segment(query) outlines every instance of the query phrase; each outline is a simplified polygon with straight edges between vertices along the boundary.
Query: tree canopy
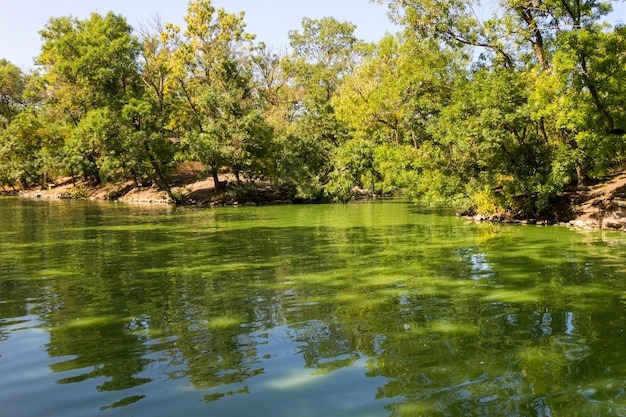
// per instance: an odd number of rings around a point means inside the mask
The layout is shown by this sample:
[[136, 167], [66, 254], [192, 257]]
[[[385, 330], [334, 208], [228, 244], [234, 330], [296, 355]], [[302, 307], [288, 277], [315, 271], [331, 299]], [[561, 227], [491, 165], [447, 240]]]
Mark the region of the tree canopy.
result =
[[522, 216], [538, 216], [548, 211], [566, 188], [583, 185], [624, 168], [626, 121], [626, 27], [603, 22], [612, 9], [610, 0], [502, 0], [494, 12], [481, 8], [478, 0], [381, 0], [401, 30], [369, 44], [355, 36], [356, 25], [333, 18], [303, 19], [300, 29], [289, 32], [290, 49], [272, 50], [246, 30], [245, 15], [215, 8], [209, 0], [190, 1], [183, 28], [156, 19], [136, 32], [120, 14], [94, 14], [83, 20], [70, 17], [51, 18], [41, 31], [42, 45], [36, 70], [26, 73], [5, 60], [0, 60], [0, 184], [5, 188], [28, 187], [66, 176], [96, 184], [130, 178], [137, 185], [154, 184], [169, 193], [175, 166], [187, 160], [201, 163], [220, 188], [219, 173], [229, 171], [240, 181], [267, 181], [300, 197], [316, 200], [348, 201], [356, 192], [404, 194], [418, 204], [484, 212], [506, 211]]

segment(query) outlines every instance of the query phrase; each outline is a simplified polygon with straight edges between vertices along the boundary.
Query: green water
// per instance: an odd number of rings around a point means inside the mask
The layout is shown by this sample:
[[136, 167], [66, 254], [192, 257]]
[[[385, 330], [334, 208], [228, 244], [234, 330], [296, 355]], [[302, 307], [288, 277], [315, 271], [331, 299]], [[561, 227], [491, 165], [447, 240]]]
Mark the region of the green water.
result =
[[401, 201], [340, 205], [255, 207], [200, 209], [57, 201], [36, 201], [8, 198], [0, 200], [0, 415], [4, 417], [147, 416], [626, 416], [626, 234], [576, 231], [561, 227], [477, 225], [446, 214], [423, 212]]

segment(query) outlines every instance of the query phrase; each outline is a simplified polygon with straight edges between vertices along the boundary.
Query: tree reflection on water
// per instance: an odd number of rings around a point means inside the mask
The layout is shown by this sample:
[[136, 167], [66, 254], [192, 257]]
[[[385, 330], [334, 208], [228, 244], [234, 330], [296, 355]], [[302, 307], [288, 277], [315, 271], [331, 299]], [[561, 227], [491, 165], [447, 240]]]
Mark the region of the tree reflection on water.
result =
[[[238, 397], [239, 401], [218, 406], [224, 413], [259, 402], [259, 415], [292, 407], [353, 416], [367, 409], [371, 415], [412, 416], [507, 415], [511, 416], [626, 415], [626, 370], [622, 358], [625, 342], [623, 265], [618, 261], [623, 242], [612, 240], [610, 245], [566, 229], [463, 224], [459, 219], [417, 213], [408, 206], [396, 204], [300, 207], [172, 212], [133, 207], [55, 204], [33, 207], [34, 219], [15, 219], [1, 235], [3, 276], [0, 282], [0, 346], [20, 330], [5, 330], [11, 320], [34, 313], [50, 337], [44, 348], [57, 384], [74, 386], [92, 381], [98, 394], [120, 392], [97, 407], [107, 411], [135, 407], [155, 410], [162, 384], [199, 392], [207, 408]], [[306, 212], [327, 213], [311, 223]]]

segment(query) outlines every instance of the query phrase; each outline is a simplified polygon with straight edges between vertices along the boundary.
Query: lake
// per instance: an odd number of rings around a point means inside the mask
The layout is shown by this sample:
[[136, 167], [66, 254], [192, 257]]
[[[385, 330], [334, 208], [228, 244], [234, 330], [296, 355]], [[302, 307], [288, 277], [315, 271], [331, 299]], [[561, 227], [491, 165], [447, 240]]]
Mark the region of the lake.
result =
[[626, 234], [602, 231], [584, 232], [561, 227], [474, 224], [445, 212], [423, 211], [401, 200], [334, 205], [304, 205], [199, 209], [80, 201], [38, 201], [7, 197], [0, 200], [0, 413], [3, 417], [106, 416], [447, 416], [626, 416]]

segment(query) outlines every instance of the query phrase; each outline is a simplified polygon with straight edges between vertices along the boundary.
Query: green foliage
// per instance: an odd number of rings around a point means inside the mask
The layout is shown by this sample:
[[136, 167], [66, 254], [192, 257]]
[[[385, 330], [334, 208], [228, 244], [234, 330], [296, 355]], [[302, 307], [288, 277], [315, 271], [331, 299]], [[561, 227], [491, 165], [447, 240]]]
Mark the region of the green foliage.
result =
[[71, 188], [68, 193], [68, 197], [74, 199], [86, 199], [89, 195], [89, 189], [86, 187], [82, 185]]
[[262, 117], [253, 97], [251, 61], [248, 57], [254, 36], [245, 32], [243, 13], [235, 14], [226, 13], [224, 9], [215, 9], [208, 0], [190, 2], [186, 19], [187, 27], [182, 37], [179, 28], [169, 25], [162, 35], [174, 51], [171, 58], [172, 75], [170, 81], [172, 89], [181, 97], [168, 127], [181, 132], [183, 158], [201, 162], [212, 172], [217, 185], [218, 170], [229, 167], [237, 176], [244, 171], [251, 176], [262, 176], [264, 164], [256, 163], [254, 159], [263, 157], [271, 130]]
[[271, 118], [277, 123], [273, 148], [277, 159], [276, 174], [282, 184], [294, 189], [298, 197], [316, 200], [334, 199], [345, 200], [345, 192], [340, 190], [336, 182], [328, 187], [333, 167], [335, 153], [349, 137], [346, 127], [337, 117], [333, 99], [343, 79], [355, 65], [363, 44], [354, 35], [355, 25], [330, 18], [315, 20], [305, 18], [302, 22], [302, 32], [292, 30], [289, 35], [293, 53], [281, 61], [280, 70], [283, 76], [285, 91], [283, 101], [278, 101], [276, 95], [269, 109]]
[[301, 29], [289, 32], [291, 51], [273, 52], [247, 32], [243, 14], [215, 8], [209, 0], [190, 1], [183, 29], [155, 20], [151, 28], [135, 33], [122, 16], [93, 14], [85, 20], [68, 17], [52, 18], [40, 32], [43, 42], [38, 71], [27, 75], [5, 60], [0, 60], [0, 183], [4, 186], [44, 184], [52, 177], [65, 173], [94, 183], [131, 179], [138, 185], [156, 184], [177, 200], [169, 187], [177, 162], [200, 161], [219, 187], [219, 172], [230, 171], [240, 181], [269, 180], [278, 188], [291, 190], [295, 196], [320, 201], [349, 201], [355, 192], [402, 193], [417, 204], [491, 213], [505, 210], [525, 217], [545, 214], [564, 190], [623, 168], [626, 158], [626, 27], [602, 24], [600, 19], [610, 11], [610, 2], [593, 0], [576, 2], [506, 0], [485, 19], [478, 19], [479, 1], [441, 0], [387, 0], [393, 18], [405, 28], [370, 45], [355, 37], [355, 25], [332, 18], [303, 19]]
[[378, 189], [380, 177], [374, 165], [374, 159], [375, 147], [373, 142], [364, 138], [354, 138], [348, 140], [336, 149], [333, 156], [332, 164], [334, 169], [329, 175], [329, 181], [324, 190], [330, 198], [334, 200], [343, 202], [348, 201], [352, 198], [352, 190], [359, 185], [363, 183], [365, 189], [374, 192]]
[[[434, 143], [432, 128], [445, 104], [449, 101], [454, 77], [464, 73], [461, 69], [465, 61], [462, 53], [439, 48], [437, 42], [424, 40], [408, 33], [403, 36], [387, 36], [376, 45], [372, 52], [350, 76], [345, 79], [334, 101], [337, 108], [339, 119], [350, 127], [355, 137], [370, 143], [366, 146], [360, 145], [359, 149], [352, 153], [355, 159], [351, 164], [343, 163], [334, 167], [339, 170], [332, 174], [344, 182], [351, 180], [352, 184], [345, 184], [343, 188], [360, 187], [372, 190], [380, 190], [385, 193], [401, 190], [416, 202], [429, 205], [449, 204], [448, 198], [457, 199], [457, 193], [452, 191], [444, 196], [435, 190], [443, 191], [450, 187], [447, 173], [440, 177], [432, 155], [442, 152]], [[345, 173], [356, 170], [345, 171], [345, 166], [362, 167], [361, 175]], [[358, 151], [367, 148], [367, 152]]]
[[104, 16], [93, 13], [87, 20], [80, 20], [66, 17], [51, 19], [40, 33], [44, 42], [39, 62], [45, 70], [43, 77], [46, 90], [46, 112], [51, 122], [70, 125], [63, 148], [65, 169], [72, 175], [77, 175], [94, 183], [117, 177], [125, 168], [131, 153], [125, 136], [121, 112], [127, 102], [141, 93], [138, 75], [137, 58], [140, 46], [137, 40], [132, 34], [132, 29], [123, 17], [110, 13]]
[[490, 215], [496, 213], [499, 209], [497, 198], [491, 190], [487, 189], [484, 189], [477, 192], [472, 196], [475, 206], [476, 212], [486, 215]]
[[0, 128], [6, 128], [13, 118], [21, 109], [23, 101], [23, 94], [25, 90], [25, 79], [20, 69], [4, 59], [0, 59]]
[[132, 36], [132, 29], [123, 17], [112, 13], [102, 16], [93, 12], [89, 19], [83, 21], [70, 18], [59, 18], [51, 19], [40, 33], [44, 42], [38, 62], [46, 69], [45, 78], [50, 87], [49, 91], [52, 95], [52, 102], [58, 106], [62, 112], [77, 121], [89, 110], [96, 107], [105, 106], [119, 107], [136, 86], [137, 69], [136, 60], [139, 50], [139, 45], [136, 38]]

